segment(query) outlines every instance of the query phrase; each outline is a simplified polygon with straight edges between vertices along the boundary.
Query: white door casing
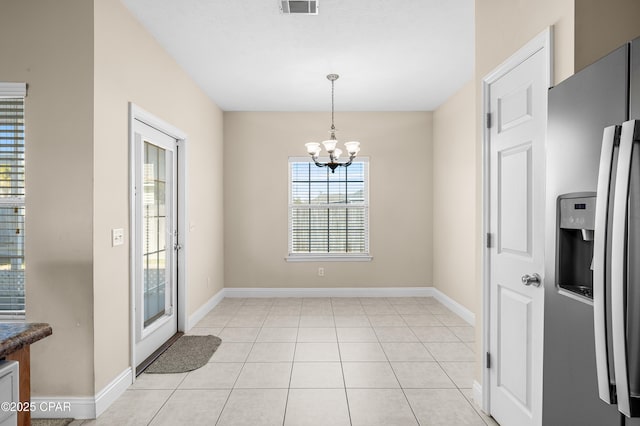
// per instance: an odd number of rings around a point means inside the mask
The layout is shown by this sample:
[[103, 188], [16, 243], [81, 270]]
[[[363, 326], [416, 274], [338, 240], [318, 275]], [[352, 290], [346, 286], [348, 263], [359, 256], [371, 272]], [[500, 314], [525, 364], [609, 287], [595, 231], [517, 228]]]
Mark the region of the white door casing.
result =
[[[133, 104], [130, 104], [129, 120], [130, 124], [130, 197], [131, 321], [131, 364], [134, 382], [136, 367], [177, 331], [184, 331], [188, 328], [186, 312], [186, 269], [185, 259], [187, 248], [187, 241], [185, 233], [186, 201], [186, 134]], [[142, 259], [143, 248], [141, 243], [146, 240], [157, 244], [159, 251], [166, 247], [167, 280], [168, 286], [157, 315], [145, 321], [145, 311], [151, 307], [144, 305], [144, 263]], [[156, 223], [142, 223], [145, 202], [151, 204], [153, 196], [167, 202], [157, 214]], [[164, 157], [164, 163], [145, 160], [145, 145], [147, 150], [146, 157], [155, 149], [157, 158]], [[157, 187], [152, 195], [146, 186], [159, 185], [166, 180], [166, 190]], [[157, 230], [157, 238], [149, 237], [149, 230]], [[156, 271], [151, 271], [151, 278]]]
[[521, 426], [542, 425], [542, 383], [544, 300], [544, 286], [524, 285], [522, 276], [535, 274], [543, 275], [544, 264], [545, 143], [547, 115], [547, 93], [551, 79], [551, 28], [534, 39], [484, 80], [484, 105], [491, 118], [484, 136], [485, 168], [484, 172], [485, 188], [484, 200], [485, 230], [491, 237], [490, 247], [485, 247], [483, 265], [485, 269], [484, 282], [485, 313], [483, 350], [488, 353], [488, 367], [483, 375], [483, 406], [500, 424]]

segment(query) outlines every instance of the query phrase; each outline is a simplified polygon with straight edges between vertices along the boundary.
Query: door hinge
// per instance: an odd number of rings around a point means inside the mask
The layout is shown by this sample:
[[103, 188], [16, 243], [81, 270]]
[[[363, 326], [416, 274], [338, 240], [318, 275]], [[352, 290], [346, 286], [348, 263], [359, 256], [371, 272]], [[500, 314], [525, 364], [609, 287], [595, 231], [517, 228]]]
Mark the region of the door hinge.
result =
[[488, 352], [486, 352], [485, 368], [489, 369], [491, 368], [490, 357], [490, 353]]
[[486, 128], [490, 129], [492, 126], [492, 114], [490, 113], [486, 113]]
[[486, 248], [492, 248], [493, 244], [493, 238], [491, 233], [487, 233], [486, 236]]
[[182, 245], [178, 242], [178, 231], [176, 230], [175, 229], [173, 233], [174, 235], [174, 242], [175, 240], [174, 246], [174, 250], [177, 251], [181, 250], [182, 249]]

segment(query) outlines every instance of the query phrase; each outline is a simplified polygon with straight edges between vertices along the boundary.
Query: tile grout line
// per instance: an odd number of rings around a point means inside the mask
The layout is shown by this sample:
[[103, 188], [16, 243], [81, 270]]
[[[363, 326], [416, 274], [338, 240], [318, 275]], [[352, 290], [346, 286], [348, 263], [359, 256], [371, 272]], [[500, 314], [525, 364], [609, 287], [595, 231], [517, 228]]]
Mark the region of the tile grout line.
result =
[[[454, 385], [457, 392], [461, 395], [464, 400], [485, 425], [490, 426], [482, 417], [477, 411], [471, 402], [462, 393], [461, 389], [451, 376], [445, 369], [440, 362], [467, 362], [465, 361], [441, 361], [436, 358], [426, 346], [422, 341], [422, 343], [426, 350], [430, 353], [434, 360], [442, 370], [444, 373]], [[446, 328], [458, 338], [458, 342], [453, 343], [458, 343], [460, 342], [464, 344], [468, 347], [462, 339], [458, 336], [451, 330], [450, 326], [443, 324]]]
[[[341, 353], [340, 344], [338, 337], [337, 330], [337, 325], [335, 321], [335, 313], [333, 309], [333, 303], [331, 303], [335, 330], [336, 334], [336, 338], [341, 371], [343, 380], [345, 398], [347, 407], [347, 411], [349, 419], [349, 424], [352, 426], [353, 424], [351, 413], [351, 407], [350, 407], [346, 384], [346, 380], [344, 372], [342, 357]], [[368, 322], [368, 317], [367, 320]]]
[[[186, 379], [191, 372], [187, 372], [187, 373], [179, 382], [172, 391], [169, 396], [155, 413], [147, 424], [147, 426], [151, 425], [160, 412], [171, 398], [177, 391], [180, 386]], [[207, 363], [208, 365], [208, 360]]]
[[[398, 383], [399, 387], [402, 392], [406, 402], [410, 409], [413, 415], [416, 422], [416, 425], [420, 425], [420, 422], [416, 414], [414, 409], [409, 400], [407, 396], [404, 388], [401, 383], [393, 366], [385, 350], [384, 351], [384, 346], [381, 345], [383, 352], [396, 379]], [[404, 321], [404, 319], [399, 312], [398, 313]], [[392, 304], [392, 306], [395, 311], [395, 306], [394, 308]]]
[[287, 395], [286, 395], [284, 411], [282, 421], [282, 425], [284, 426], [285, 424], [290, 393], [291, 388], [291, 384], [296, 352], [298, 340], [298, 336], [300, 328], [300, 315], [298, 318], [298, 327], [296, 331], [296, 338], [294, 344], [294, 349], [292, 358], [291, 363], [291, 367], [288, 387], [287, 388]]
[[[254, 340], [251, 347], [246, 356], [238, 374], [233, 384], [218, 416], [214, 424], [217, 425], [219, 422], [232, 394], [236, 384], [251, 352], [256, 341]], [[239, 305], [242, 307], [246, 301], [243, 297], [243, 303]], [[227, 323], [231, 321], [230, 319]], [[257, 340], [257, 335], [256, 338]]]

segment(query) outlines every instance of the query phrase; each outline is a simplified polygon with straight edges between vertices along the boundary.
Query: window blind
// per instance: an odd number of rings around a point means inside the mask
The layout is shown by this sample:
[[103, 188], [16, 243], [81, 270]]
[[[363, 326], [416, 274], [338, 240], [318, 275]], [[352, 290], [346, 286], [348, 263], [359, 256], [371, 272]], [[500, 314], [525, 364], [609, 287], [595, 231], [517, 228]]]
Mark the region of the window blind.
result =
[[320, 168], [308, 161], [290, 161], [290, 222], [289, 231], [290, 237], [289, 248], [290, 254], [343, 254], [368, 254], [368, 213], [367, 162], [357, 161], [347, 168], [340, 167], [333, 173], [327, 168]]
[[5, 83], [0, 83], [0, 314], [24, 314], [25, 308], [24, 254], [25, 222], [25, 144], [24, 99], [26, 88], [25, 84]]

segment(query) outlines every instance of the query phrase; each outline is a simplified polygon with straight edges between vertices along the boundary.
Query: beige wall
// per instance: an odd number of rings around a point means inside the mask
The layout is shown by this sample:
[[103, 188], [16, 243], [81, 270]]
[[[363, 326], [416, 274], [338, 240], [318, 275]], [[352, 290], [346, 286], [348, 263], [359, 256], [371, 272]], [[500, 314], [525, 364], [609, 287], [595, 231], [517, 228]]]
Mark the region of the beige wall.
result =
[[[287, 167], [289, 156], [306, 156], [304, 142], [327, 138], [330, 113], [294, 113], [224, 112], [225, 250], [225, 283], [227, 287], [341, 287], [430, 286], [432, 281], [432, 114], [427, 112], [369, 113], [336, 112], [336, 123], [339, 140], [360, 140], [362, 150], [360, 155], [370, 157], [370, 249], [374, 260], [370, 262], [285, 262], [287, 251], [288, 200]], [[325, 277], [317, 277], [318, 266], [325, 267]]]
[[[128, 103], [132, 102], [187, 133], [187, 196], [188, 256], [187, 260], [188, 314], [192, 314], [223, 287], [222, 132], [222, 113], [130, 14], [118, 0], [97, 0], [95, 4], [95, 48], [94, 207], [94, 258], [95, 392], [99, 391], [129, 366], [129, 305], [129, 179]], [[125, 228], [126, 245], [111, 247], [111, 228]]]
[[46, 2], [35, 0], [11, 0], [2, 2], [0, 17], [0, 81], [28, 82], [28, 95], [26, 99], [26, 193], [26, 307], [28, 321], [49, 322], [53, 328], [54, 335], [32, 346], [31, 386], [35, 395], [93, 395], [93, 346], [92, 233], [93, 113], [93, 63], [92, 2], [73, 0]]
[[478, 312], [479, 305], [476, 295], [476, 289], [479, 284], [474, 270], [476, 249], [479, 239], [479, 233], [476, 227], [475, 209], [476, 191], [475, 179], [477, 174], [476, 168], [475, 109], [475, 89], [474, 82], [470, 81], [433, 113], [433, 285], [441, 291], [474, 313]]
[[630, 40], [640, 36], [640, 1], [634, 0], [577, 0], [575, 4], [575, 70], [578, 71], [605, 55], [624, 43]]

